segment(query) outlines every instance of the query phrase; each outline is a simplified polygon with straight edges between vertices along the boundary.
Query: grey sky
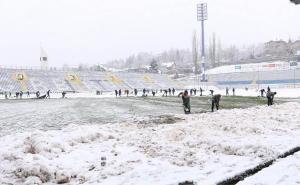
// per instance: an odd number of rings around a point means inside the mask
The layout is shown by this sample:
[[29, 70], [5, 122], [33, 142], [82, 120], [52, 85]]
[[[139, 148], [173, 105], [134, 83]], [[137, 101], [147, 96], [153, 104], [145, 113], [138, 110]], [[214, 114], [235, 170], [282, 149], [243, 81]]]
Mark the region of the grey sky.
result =
[[[0, 65], [19, 66], [39, 66], [39, 49], [41, 41], [49, 56], [49, 62], [51, 66], [60, 66], [65, 63], [73, 65], [80, 63], [102, 63], [115, 58], [122, 58], [141, 51], [156, 53], [173, 48], [191, 48], [191, 39], [194, 29], [200, 30], [200, 24], [196, 20], [196, 4], [203, 1], [191, 0], [0, 0]], [[296, 6], [287, 0], [207, 0], [208, 6], [207, 37], [214, 32], [224, 45], [248, 45], [273, 39], [286, 39], [290, 37], [296, 39], [300, 37], [300, 6]]]

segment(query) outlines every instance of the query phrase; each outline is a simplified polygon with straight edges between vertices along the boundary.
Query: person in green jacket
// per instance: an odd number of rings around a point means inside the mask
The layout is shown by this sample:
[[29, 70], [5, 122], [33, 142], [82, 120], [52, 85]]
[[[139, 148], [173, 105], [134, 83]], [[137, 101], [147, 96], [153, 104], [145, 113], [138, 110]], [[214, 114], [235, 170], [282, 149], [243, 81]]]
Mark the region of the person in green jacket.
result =
[[186, 89], [182, 94], [182, 92], [178, 95], [179, 96], [177, 97], [182, 96], [182, 98], [184, 109], [184, 113], [187, 114], [191, 113], [190, 100], [190, 95], [189, 97], [188, 92]]

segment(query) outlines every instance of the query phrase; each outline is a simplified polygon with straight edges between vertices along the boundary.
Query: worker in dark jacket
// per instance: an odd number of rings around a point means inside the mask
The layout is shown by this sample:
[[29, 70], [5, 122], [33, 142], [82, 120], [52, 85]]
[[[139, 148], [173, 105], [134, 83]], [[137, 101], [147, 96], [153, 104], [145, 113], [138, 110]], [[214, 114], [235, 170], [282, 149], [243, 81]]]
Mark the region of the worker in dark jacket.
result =
[[168, 90], [165, 89], [163, 92], [165, 93], [161, 96], [167, 96], [165, 97], [169, 96], [166, 94], [168, 94]]
[[120, 88], [118, 92], [119, 96], [121, 96], [122, 92]]
[[216, 109], [219, 110], [219, 104], [221, 97], [221, 95], [219, 94], [214, 95], [212, 97], [212, 101], [211, 108], [212, 112], [214, 112], [214, 108], [216, 105]]
[[193, 89], [190, 89], [190, 96], [194, 95], [193, 94]]
[[38, 90], [36, 93], [36, 97], [39, 98], [40, 96], [40, 92]]
[[154, 97], [156, 93], [153, 89], [152, 92], [153, 97]]
[[65, 98], [66, 96], [66, 92], [64, 90], [62, 93], [62, 98]]
[[129, 90], [126, 89], [125, 92], [125, 93], [128, 98], [129, 94]]
[[190, 95], [189, 97], [188, 92], [186, 89], [182, 94], [182, 92], [178, 95], [179, 96], [177, 97], [182, 96], [182, 98], [184, 109], [184, 113], [187, 114], [191, 113], [190, 100]]
[[134, 89], [134, 95], [137, 96], [138, 92], [138, 90], [136, 89]]
[[268, 106], [273, 105], [274, 96], [278, 93], [274, 92], [268, 91], [266, 97], [267, 95], [268, 104], [267, 102]]
[[203, 90], [204, 89], [200, 88], [200, 96], [202, 96]]
[[50, 92], [52, 91], [48, 90], [46, 93], [46, 98], [49, 98], [50, 100]]
[[175, 89], [173, 87], [172, 92], [173, 97], [175, 93]]
[[265, 89], [261, 89], [260, 91], [261, 97], [264, 97]]

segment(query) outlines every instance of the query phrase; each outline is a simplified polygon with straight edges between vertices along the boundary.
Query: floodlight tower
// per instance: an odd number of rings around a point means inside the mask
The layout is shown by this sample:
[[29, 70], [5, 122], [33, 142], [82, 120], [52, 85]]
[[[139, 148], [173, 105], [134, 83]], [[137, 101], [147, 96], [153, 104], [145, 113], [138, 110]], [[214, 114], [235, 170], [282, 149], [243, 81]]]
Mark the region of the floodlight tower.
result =
[[207, 3], [199, 3], [201, 4], [197, 4], [197, 21], [199, 21], [201, 22], [202, 34], [202, 47], [201, 58], [202, 56], [201, 63], [201, 81], [205, 81], [205, 49], [204, 25], [204, 21], [208, 19], [207, 8]]

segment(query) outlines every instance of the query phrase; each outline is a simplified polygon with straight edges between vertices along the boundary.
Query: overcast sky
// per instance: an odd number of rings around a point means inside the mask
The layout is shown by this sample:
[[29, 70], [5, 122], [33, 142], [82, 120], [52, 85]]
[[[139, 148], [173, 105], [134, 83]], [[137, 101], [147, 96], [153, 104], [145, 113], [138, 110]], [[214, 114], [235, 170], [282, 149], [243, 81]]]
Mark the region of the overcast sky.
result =
[[[71, 65], [76, 65], [80, 63], [103, 63], [109, 60], [125, 57], [142, 51], [156, 53], [173, 48], [191, 48], [192, 31], [197, 30], [200, 36], [200, 23], [196, 21], [196, 4], [204, 1], [190, 0], [0, 0], [0, 65], [17, 66], [39, 66], [40, 42], [48, 54], [50, 66], [61, 66], [65, 63]], [[208, 6], [208, 20], [206, 24], [206, 40], [214, 32], [224, 45], [232, 45], [243, 46], [277, 39], [300, 38], [300, 6], [296, 6], [287, 0], [207, 0]]]

